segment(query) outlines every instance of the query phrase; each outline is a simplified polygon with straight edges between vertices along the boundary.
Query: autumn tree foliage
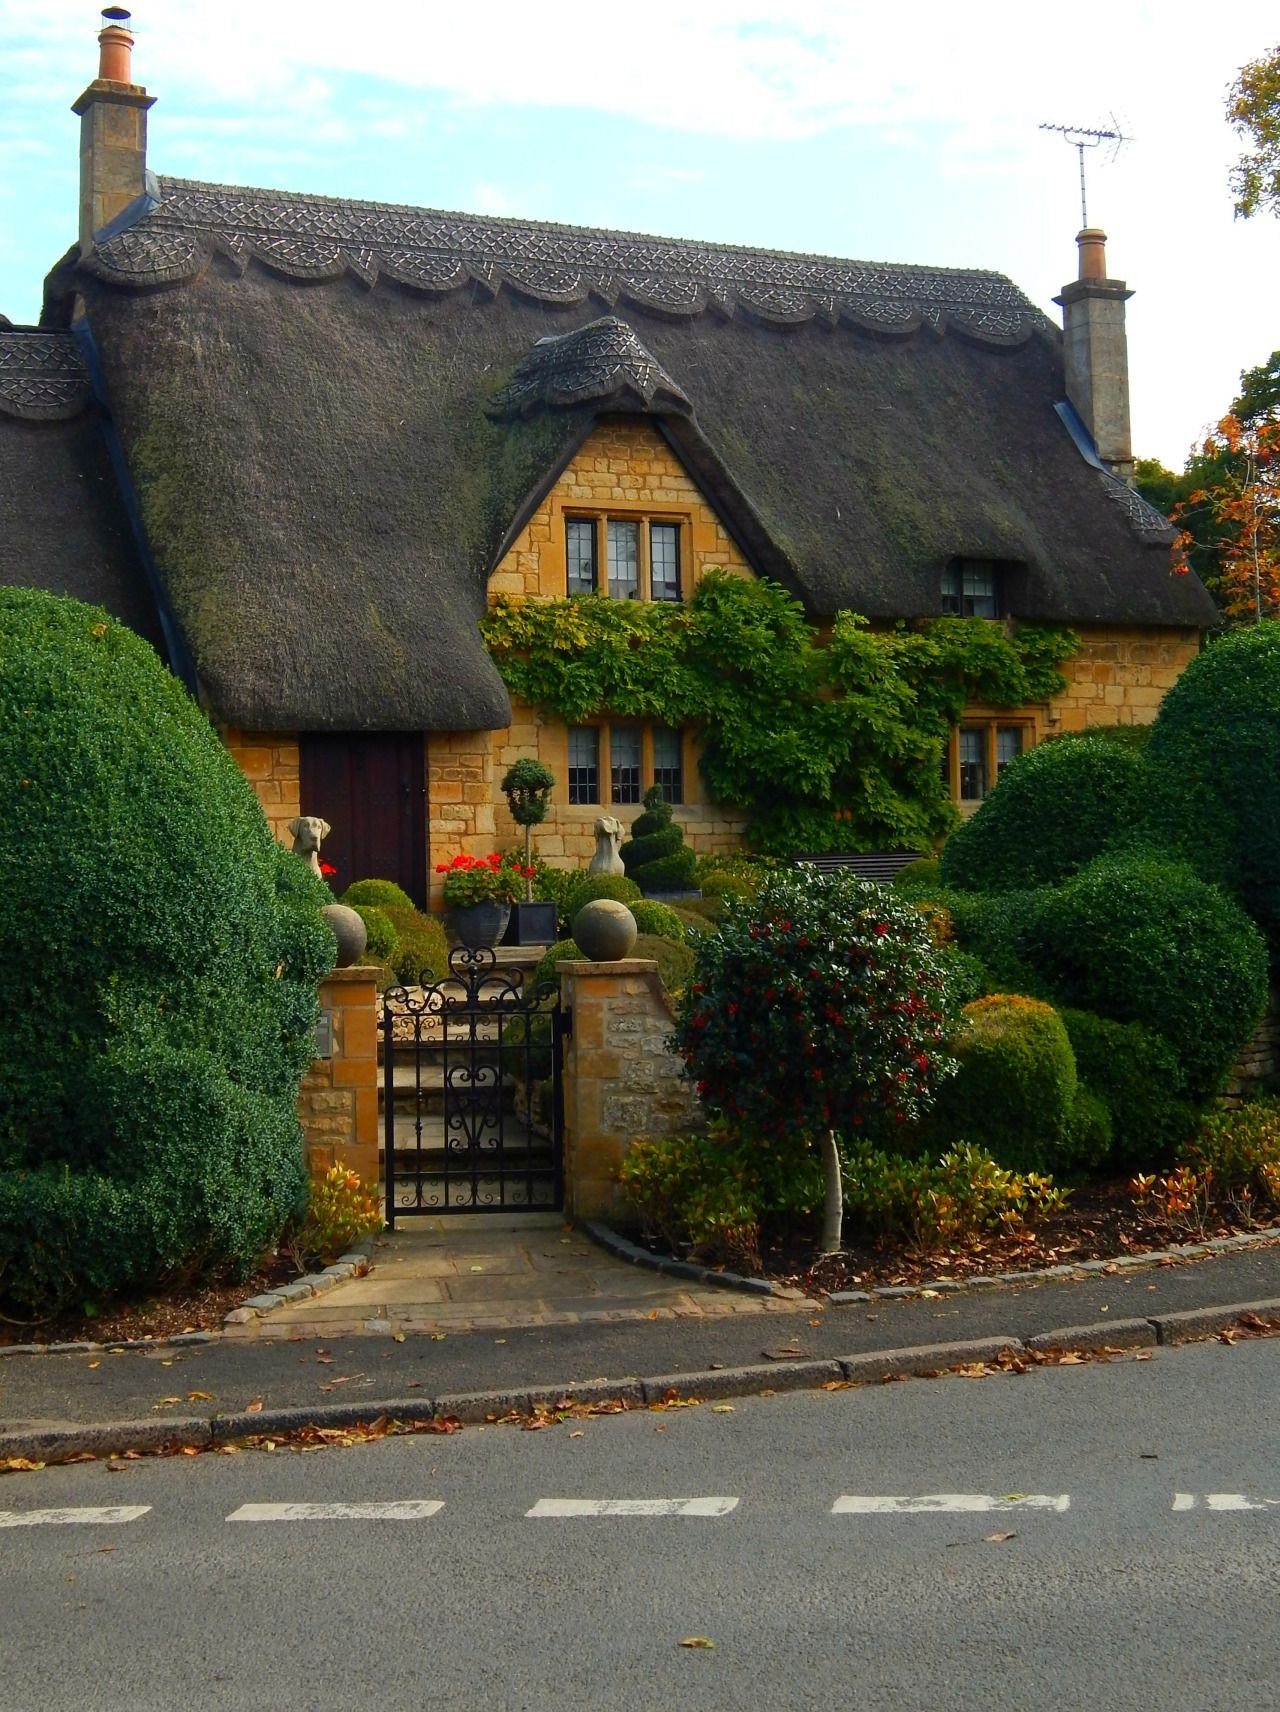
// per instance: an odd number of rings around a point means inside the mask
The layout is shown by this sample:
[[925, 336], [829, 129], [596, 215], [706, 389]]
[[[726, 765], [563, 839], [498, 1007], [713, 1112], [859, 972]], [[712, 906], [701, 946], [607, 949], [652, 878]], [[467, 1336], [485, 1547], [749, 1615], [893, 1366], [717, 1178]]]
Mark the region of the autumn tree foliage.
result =
[[1176, 555], [1199, 574], [1229, 618], [1245, 624], [1280, 615], [1280, 351], [1274, 352], [1266, 362], [1241, 374], [1241, 391], [1228, 412], [1189, 457], [1182, 473], [1171, 472], [1153, 460], [1139, 461], [1135, 477], [1138, 491], [1180, 527]]
[[1194, 488], [1173, 508], [1171, 519], [1182, 526], [1178, 547], [1188, 552], [1199, 544], [1197, 530], [1188, 526], [1196, 518], [1211, 527], [1216, 538], [1213, 544], [1215, 594], [1229, 619], [1250, 623], [1280, 615], [1280, 419], [1248, 424], [1232, 413], [1222, 419], [1202, 449], [1210, 480]]
[[767, 1148], [799, 1136], [818, 1149], [823, 1159], [825, 1191], [822, 1249], [838, 1250], [842, 1222], [841, 1139], [889, 1134], [928, 1110], [937, 1087], [956, 1067], [944, 1050], [947, 1020], [943, 964], [921, 913], [885, 889], [848, 873], [807, 869], [772, 872], [755, 899], [731, 901], [719, 931], [699, 942], [695, 970], [678, 1018], [674, 1041], [706, 1107]]
[[1280, 215], [1280, 44], [1269, 53], [1243, 67], [1228, 94], [1227, 111], [1229, 122], [1246, 143], [1246, 150], [1233, 169], [1230, 182], [1237, 214], [1247, 219], [1262, 210]]

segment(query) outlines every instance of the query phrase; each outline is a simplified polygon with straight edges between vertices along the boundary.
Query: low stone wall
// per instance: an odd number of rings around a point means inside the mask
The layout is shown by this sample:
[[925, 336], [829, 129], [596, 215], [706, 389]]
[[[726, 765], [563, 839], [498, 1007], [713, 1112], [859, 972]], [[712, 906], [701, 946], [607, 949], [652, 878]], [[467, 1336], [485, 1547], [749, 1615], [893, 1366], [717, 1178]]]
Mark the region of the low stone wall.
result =
[[378, 1128], [377, 1001], [374, 969], [360, 966], [335, 970], [322, 982], [319, 993], [322, 1015], [317, 1044], [322, 1049], [303, 1078], [298, 1103], [308, 1167], [312, 1175], [320, 1175], [336, 1163], [352, 1168], [366, 1184], [376, 1188], [379, 1181]]
[[671, 1001], [660, 980], [657, 963], [643, 958], [610, 963], [566, 960], [559, 965], [562, 1001], [571, 1016], [571, 1032], [565, 1046], [564, 1081], [566, 1210], [576, 1218], [614, 1215], [620, 1207], [617, 1171], [630, 1144], [638, 1138], [655, 1138], [692, 1123], [697, 1115], [696, 1098], [678, 1059], [665, 1044], [674, 1023]]
[[1219, 1103], [1230, 1110], [1236, 1108], [1262, 1085], [1272, 1083], [1280, 1066], [1280, 991], [1272, 989], [1267, 1008], [1252, 1038], [1238, 1057]]

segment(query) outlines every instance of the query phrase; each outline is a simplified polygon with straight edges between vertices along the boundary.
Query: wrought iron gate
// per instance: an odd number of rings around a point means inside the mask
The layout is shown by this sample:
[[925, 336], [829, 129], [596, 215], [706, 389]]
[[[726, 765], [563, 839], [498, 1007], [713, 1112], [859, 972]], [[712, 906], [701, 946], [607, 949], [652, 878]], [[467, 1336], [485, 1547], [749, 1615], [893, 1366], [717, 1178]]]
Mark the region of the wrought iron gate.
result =
[[563, 1198], [562, 1134], [563, 1128], [562, 1063], [567, 1022], [555, 980], [526, 985], [523, 970], [500, 968], [494, 951], [457, 948], [450, 954], [448, 975], [434, 986], [390, 988], [384, 996], [381, 1017], [383, 1065], [386, 1216], [389, 1227], [404, 1216], [560, 1208]]

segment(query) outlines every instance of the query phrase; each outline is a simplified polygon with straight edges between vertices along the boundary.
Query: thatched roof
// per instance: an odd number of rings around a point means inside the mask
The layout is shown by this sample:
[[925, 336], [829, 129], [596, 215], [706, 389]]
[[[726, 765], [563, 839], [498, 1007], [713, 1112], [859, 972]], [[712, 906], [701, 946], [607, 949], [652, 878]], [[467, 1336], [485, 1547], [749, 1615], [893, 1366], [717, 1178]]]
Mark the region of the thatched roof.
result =
[[479, 728], [506, 722], [507, 699], [476, 633], [488, 576], [519, 522], [600, 416], [642, 412], [653, 420], [710, 495], [753, 565], [791, 585], [817, 617], [848, 607], [877, 619], [939, 612], [941, 569], [954, 556], [1010, 560], [1013, 613], [1028, 620], [1207, 627], [1217, 614], [1199, 582], [1170, 574], [1169, 526], [1124, 486], [1085, 460], [1054, 407], [1064, 396], [1060, 333], [1008, 280], [992, 272], [903, 268], [163, 180], [156, 208], [50, 279], [50, 318], [75, 289], [82, 293], [152, 544], [215, 714], [263, 728]]
[[16, 328], [0, 317], [0, 583], [40, 587], [102, 606], [165, 652], [156, 608], [129, 528], [80, 348], [72, 333]]

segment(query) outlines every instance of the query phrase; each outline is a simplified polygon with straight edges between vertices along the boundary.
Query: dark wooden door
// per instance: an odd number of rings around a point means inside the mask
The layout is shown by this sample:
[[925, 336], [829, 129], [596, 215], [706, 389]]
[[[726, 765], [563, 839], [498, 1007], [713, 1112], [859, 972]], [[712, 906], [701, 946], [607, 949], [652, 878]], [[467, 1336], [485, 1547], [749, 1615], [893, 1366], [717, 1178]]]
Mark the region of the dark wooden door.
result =
[[420, 733], [303, 733], [300, 744], [301, 813], [322, 817], [332, 828], [322, 847], [322, 858], [339, 870], [331, 883], [338, 894], [355, 879], [384, 878], [397, 882], [421, 908], [426, 906], [427, 864], [425, 741]]

